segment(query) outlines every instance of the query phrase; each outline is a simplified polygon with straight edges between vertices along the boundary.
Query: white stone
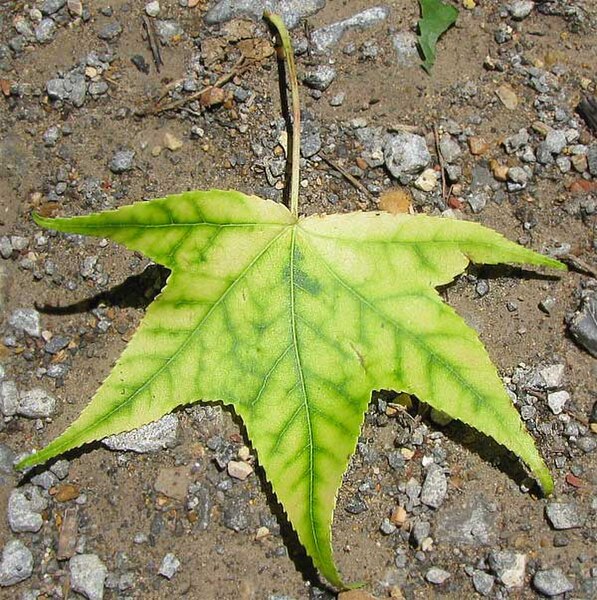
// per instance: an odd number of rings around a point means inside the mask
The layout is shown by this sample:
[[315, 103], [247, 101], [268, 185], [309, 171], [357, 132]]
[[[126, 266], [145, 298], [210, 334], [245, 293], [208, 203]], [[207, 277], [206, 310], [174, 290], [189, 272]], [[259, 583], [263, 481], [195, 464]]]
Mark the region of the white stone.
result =
[[74, 591], [80, 593], [89, 600], [102, 600], [104, 592], [104, 584], [108, 570], [99, 557], [93, 554], [81, 554], [70, 559], [69, 563], [71, 586]]
[[154, 0], [155, 1], [148, 2], [145, 6], [145, 11], [147, 15], [151, 17], [157, 17], [160, 11], [160, 5], [158, 1]]
[[228, 474], [232, 477], [241, 481], [246, 479], [253, 473], [253, 469], [251, 465], [245, 462], [239, 461], [230, 461], [227, 466]]
[[415, 186], [419, 189], [423, 191], [428, 192], [432, 191], [437, 185], [438, 181], [438, 174], [433, 168], [429, 168], [424, 170], [421, 174], [415, 181]]
[[570, 398], [570, 394], [565, 391], [559, 391], [548, 394], [547, 401], [548, 405], [552, 412], [556, 415], [562, 413], [564, 407]]

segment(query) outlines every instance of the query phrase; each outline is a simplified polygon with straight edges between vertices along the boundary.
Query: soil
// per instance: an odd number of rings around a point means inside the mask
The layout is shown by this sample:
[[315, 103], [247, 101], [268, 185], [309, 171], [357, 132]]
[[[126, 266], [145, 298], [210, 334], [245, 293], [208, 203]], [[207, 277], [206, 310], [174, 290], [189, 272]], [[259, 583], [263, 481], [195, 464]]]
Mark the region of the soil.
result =
[[[275, 155], [282, 112], [275, 59], [271, 56], [248, 66], [233, 82], [252, 93], [252, 108], [240, 111], [232, 100], [220, 106], [137, 116], [175, 82], [184, 78], [199, 41], [222, 33], [224, 26], [206, 26], [202, 18], [210, 2], [184, 9], [175, 1], [162, 0], [160, 17], [178, 21], [187, 34], [160, 48], [164, 64], [158, 74], [142, 30], [143, 2], [112, 0], [113, 17], [100, 14], [107, 2], [92, 3], [88, 22], [72, 19], [46, 44], [31, 43], [0, 75], [14, 88], [0, 100], [0, 235], [27, 237], [29, 247], [0, 262], [0, 304], [3, 332], [9, 336], [8, 317], [16, 308], [55, 307], [41, 311], [42, 329], [74, 340], [64, 356], [48, 356], [39, 338], [26, 337], [0, 349], [1, 363], [20, 389], [43, 387], [59, 398], [59, 411], [45, 422], [8, 417], [0, 428], [0, 441], [19, 453], [47, 443], [77, 417], [111, 369], [159, 286], [161, 271], [140, 278], [149, 261], [110, 243], [44, 232], [45, 244], [30, 216], [32, 210], [71, 216], [191, 189], [228, 188], [282, 200], [282, 192], [269, 183], [251, 147], [268, 140], [265, 157]], [[403, 470], [394, 471], [387, 465], [398, 431], [409, 431], [410, 417], [386, 419], [376, 400], [367, 416], [361, 439], [368, 451], [356, 453], [340, 490], [333, 531], [337, 562], [347, 581], [365, 581], [365, 589], [379, 597], [456, 598], [477, 596], [465, 567], [486, 569], [487, 552], [498, 547], [527, 555], [525, 586], [508, 590], [497, 582], [489, 597], [531, 598], [538, 595], [529, 582], [539, 568], [560, 567], [576, 588], [569, 597], [590, 598], [586, 582], [595, 563], [596, 452], [582, 453], [561, 432], [560, 420], [539, 400], [536, 424], [553, 424], [554, 436], [537, 426], [532, 433], [556, 480], [556, 500], [574, 503], [587, 520], [585, 527], [566, 531], [566, 546], [553, 545], [556, 534], [543, 514], [547, 500], [523, 490], [528, 482], [514, 458], [454, 422], [444, 429], [423, 416], [426, 432], [422, 444], [402, 443], [416, 451]], [[239, 533], [224, 526], [222, 518], [232, 496], [216, 493], [218, 475], [207, 440], [216, 435], [242, 446], [242, 428], [227, 411], [180, 410], [180, 439], [176, 448], [146, 455], [113, 452], [98, 444], [69, 455], [69, 479], [86, 498], [86, 503], [52, 501], [39, 534], [18, 534], [34, 553], [34, 574], [21, 584], [0, 590], [1, 598], [16, 598], [27, 590], [39, 590], [42, 597], [78, 597], [69, 587], [68, 562], [55, 560], [56, 542], [65, 508], [77, 506], [85, 551], [97, 554], [116, 577], [132, 572], [131, 588], [106, 587], [104, 598], [142, 598], [253, 599], [334, 597], [309, 568], [286, 524], [279, 535], [271, 515], [280, 513], [261, 474], [235, 484], [251, 525]], [[536, 94], [509, 65], [503, 73], [483, 67], [486, 55], [509, 57], [518, 51], [530, 63], [563, 66], [558, 99], [571, 115], [583, 94], [595, 91], [597, 7], [591, 1], [574, 3], [586, 10], [584, 24], [562, 16], [534, 12], [519, 23], [499, 16], [506, 3], [480, 0], [476, 11], [461, 10], [458, 25], [442, 38], [431, 77], [415, 64], [399, 64], [388, 32], [411, 29], [419, 17], [415, 1], [388, 0], [389, 19], [367, 30], [350, 32], [324, 56], [308, 53], [298, 56], [299, 72], [332, 59], [338, 76], [320, 99], [303, 90], [303, 106], [322, 127], [326, 156], [347, 170], [356, 165], [361, 150], [350, 133], [355, 117], [386, 130], [408, 126], [426, 136], [435, 161], [432, 130], [450, 118], [488, 141], [489, 153], [473, 157], [463, 143], [461, 194], [465, 197], [475, 165], [494, 157], [508, 163], [500, 142], [537, 120]], [[569, 416], [586, 426], [595, 399], [596, 361], [567, 335], [566, 316], [578, 307], [579, 291], [592, 277], [576, 270], [558, 276], [524, 270], [475, 267], [443, 292], [452, 306], [476, 328], [501, 374], [512, 377], [518, 365], [564, 364]], [[566, 243], [577, 258], [594, 265], [594, 215], [570, 208], [581, 201], [569, 191], [570, 183], [582, 176], [553, 170], [550, 176], [537, 177], [529, 188], [475, 214], [464, 201], [461, 214], [540, 251]], [[379, 527], [400, 501], [400, 485], [412, 478], [423, 481], [422, 459], [441, 447], [450, 476], [447, 498], [438, 510], [409, 515], [404, 531], [421, 515], [431, 522], [432, 549], [420, 554], [399, 533], [384, 536]], [[366, 197], [325, 161], [307, 160], [303, 168], [302, 214], [375, 210], [378, 193]], [[109, 44], [116, 56], [105, 76], [110, 91], [79, 108], [47, 99], [46, 82]], [[198, 482], [211, 480], [215, 499], [208, 528], [199, 527], [184, 502], [157, 493], [153, 486], [160, 471], [179, 465], [197, 466], [187, 477]], [[487, 545], [451, 543], [448, 533], [465, 507], [481, 501], [492, 507], [494, 520]], [[364, 0], [333, 0], [293, 32], [298, 37], [371, 6]], [[14, 34], [12, 19], [23, 12], [23, 2], [4, 2], [0, 10], [1, 41], [5, 44]], [[135, 168], [118, 176], [110, 171], [109, 162], [119, 148], [135, 149]], [[518, 109], [509, 111], [496, 99], [495, 90], [508, 81], [519, 95]], [[81, 265], [88, 256], [97, 256], [108, 281], [81, 275]], [[397, 184], [381, 166], [361, 180], [385, 190]], [[172, 551], [182, 566], [171, 580], [157, 574], [162, 558]], [[56, 380], [40, 374], [39, 368], [66, 359], [69, 373]], [[359, 49], [368, 41], [379, 47], [376, 59], [342, 52], [349, 41]], [[151, 155], [167, 131], [183, 142], [181, 149]], [[96, 33], [115, 19], [123, 25], [122, 35], [107, 44]], [[514, 26], [513, 40], [499, 47], [493, 37], [500, 21]], [[18, 480], [6, 475], [0, 488], [0, 514], [6, 514], [8, 497]], [[450, 572], [450, 579], [437, 587], [424, 580], [432, 565]], [[59, 169], [68, 167], [68, 191], [56, 199], [52, 196]], [[219, 77], [234, 67], [233, 55], [215, 62], [205, 71]], [[101, 193], [86, 197], [77, 185], [90, 176], [99, 179]], [[41, 138], [51, 125], [68, 130], [54, 146], [46, 146]], [[415, 192], [415, 211], [438, 213], [439, 208]], [[368, 510], [355, 515], [345, 510], [356, 495], [364, 496]], [[141, 53], [150, 66], [148, 75], [138, 70], [129, 58]], [[0, 546], [14, 536], [4, 518], [0, 520]], [[479, 278], [489, 281], [490, 292], [481, 298], [474, 287]], [[395, 567], [396, 547], [407, 554], [407, 567]], [[548, 296], [556, 299], [550, 315], [537, 306]], [[341, 91], [347, 96], [341, 106], [331, 106], [328, 100]], [[256, 540], [257, 527], [266, 523], [273, 534]], [[583, 122], [578, 126], [587, 144], [596, 140]], [[473, 98], [460, 93], [470, 81], [478, 88]], [[54, 261], [60, 279], [45, 273], [46, 262]], [[102, 317], [113, 323], [105, 334], [97, 329]], [[99, 293], [103, 313], [90, 312]], [[266, 27], [258, 23], [255, 37], [267, 37]], [[148, 543], [134, 543], [139, 532], [149, 535]], [[554, 466], [557, 456], [567, 457], [563, 468]], [[247, 129], [239, 132], [240, 112]], [[581, 483], [569, 485], [571, 472]]]

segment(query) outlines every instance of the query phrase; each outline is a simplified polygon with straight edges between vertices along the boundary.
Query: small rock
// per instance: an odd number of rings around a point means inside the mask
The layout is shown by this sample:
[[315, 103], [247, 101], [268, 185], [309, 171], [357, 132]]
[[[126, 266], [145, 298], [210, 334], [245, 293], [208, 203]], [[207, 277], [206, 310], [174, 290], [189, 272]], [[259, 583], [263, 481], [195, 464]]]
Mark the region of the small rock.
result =
[[223, 524], [229, 529], [239, 532], [248, 528], [250, 524], [250, 517], [248, 512], [248, 508], [245, 502], [240, 500], [235, 499], [227, 504], [223, 516]]
[[556, 298], [552, 296], [548, 296], [539, 302], [539, 308], [544, 312], [550, 316], [556, 307], [557, 303]]
[[9, 325], [13, 327], [18, 332], [23, 332], [33, 337], [40, 337], [41, 334], [39, 313], [33, 309], [17, 309], [8, 317]]
[[133, 168], [133, 163], [135, 155], [135, 151], [128, 149], [124, 149], [116, 152], [111, 159], [109, 167], [112, 172], [116, 174], [120, 174], [130, 170]]
[[417, 521], [413, 526], [410, 533], [410, 537], [409, 541], [414, 548], [420, 548], [424, 540], [429, 537], [431, 529], [431, 524], [427, 521]]
[[162, 576], [170, 580], [175, 574], [178, 570], [181, 564], [178, 558], [172, 553], [167, 553], [164, 557], [161, 563], [158, 573]]
[[496, 94], [504, 106], [509, 110], [513, 110], [517, 108], [518, 104], [518, 98], [515, 92], [511, 86], [504, 84], [497, 88]]
[[590, 173], [593, 177], [597, 177], [597, 144], [592, 144], [589, 148], [587, 154], [587, 161], [588, 169]]
[[334, 45], [338, 43], [345, 33], [353, 29], [363, 29], [371, 27], [387, 19], [389, 15], [389, 9], [384, 6], [378, 6], [367, 9], [356, 14], [349, 18], [336, 22], [313, 31], [311, 35], [311, 42], [315, 50], [319, 52], [324, 52]]
[[155, 0], [148, 2], [145, 6], [145, 11], [147, 15], [151, 17], [155, 17], [159, 14], [160, 10], [160, 6], [159, 1]]
[[443, 469], [434, 463], [429, 468], [422, 487], [421, 494], [421, 502], [426, 505], [432, 508], [439, 508], [445, 499], [447, 492], [447, 479]]
[[100, 39], [107, 41], [113, 40], [119, 36], [123, 31], [122, 26], [118, 21], [114, 21], [105, 25], [99, 30], [97, 34]]
[[438, 173], [432, 168], [426, 168], [419, 176], [414, 183], [415, 187], [425, 192], [431, 192], [437, 186], [438, 180]]
[[29, 578], [33, 571], [33, 556], [29, 549], [19, 540], [12, 540], [7, 542], [3, 549], [0, 565], [0, 586], [5, 587], [11, 586], [21, 582]]
[[597, 314], [597, 292], [593, 292], [583, 297], [580, 306], [569, 322], [569, 329], [575, 341], [592, 355], [597, 358], [597, 321], [595, 317]]
[[35, 36], [37, 41], [41, 43], [46, 43], [51, 41], [54, 37], [56, 30], [56, 25], [53, 19], [47, 18], [43, 18], [40, 22], [35, 28]]
[[571, 582], [567, 579], [562, 570], [558, 568], [540, 571], [539, 571], [534, 575], [532, 583], [534, 588], [543, 595], [550, 597], [557, 596], [572, 591], [574, 587]]
[[397, 528], [390, 520], [389, 518], [384, 518], [380, 526], [380, 530], [382, 534], [386, 535], [390, 535], [396, 532]]
[[162, 44], [169, 44], [173, 39], [184, 35], [184, 31], [180, 24], [172, 20], [156, 20], [155, 25], [157, 33]]
[[478, 593], [484, 596], [488, 596], [491, 592], [494, 586], [495, 580], [493, 576], [480, 570], [474, 570], [472, 578], [473, 586]]
[[439, 146], [441, 154], [445, 162], [450, 164], [455, 162], [459, 159], [462, 154], [462, 150], [457, 142], [449, 135], [446, 135], [441, 138]]
[[56, 126], [50, 126], [44, 133], [42, 137], [43, 142], [46, 147], [54, 147], [60, 137], [61, 133], [60, 129]]
[[14, 474], [13, 468], [14, 462], [16, 457], [14, 451], [6, 445], [0, 442], [0, 473], [10, 474]]
[[415, 33], [411, 31], [402, 31], [395, 34], [392, 38], [393, 46], [395, 50], [398, 64], [406, 67], [413, 66], [417, 63], [419, 59], [417, 42], [417, 38]]
[[4, 259], [8, 259], [12, 256], [13, 248], [9, 236], [0, 236], [0, 256]]
[[47, 501], [36, 486], [26, 485], [11, 492], [8, 502], [7, 516], [10, 528], [14, 533], [31, 532], [36, 532], [40, 530], [43, 524], [43, 520], [41, 512], [47, 508]]
[[524, 19], [529, 16], [532, 11], [534, 7], [534, 2], [530, 0], [515, 0], [509, 5], [508, 9], [511, 15], [514, 20], [520, 21]]
[[489, 293], [490, 289], [489, 283], [488, 281], [484, 279], [479, 279], [481, 280], [478, 280], [475, 286], [475, 290], [477, 294], [479, 297], [483, 297], [487, 295]]
[[559, 503], [551, 503], [547, 505], [545, 510], [547, 518], [553, 528], [557, 530], [564, 530], [582, 527], [582, 520], [575, 506], [571, 504]]
[[504, 586], [508, 589], [522, 587], [524, 584], [524, 580], [527, 560], [526, 555], [507, 551], [492, 551], [489, 555], [489, 564], [492, 570]]
[[547, 134], [545, 139], [542, 143], [547, 150], [553, 154], [559, 154], [563, 151], [567, 144], [566, 136], [564, 132], [559, 130], [550, 130]]
[[171, 448], [175, 446], [177, 442], [178, 428], [178, 417], [172, 414], [168, 414], [158, 420], [131, 431], [107, 437], [103, 440], [103, 444], [112, 450], [123, 451], [133, 451], [139, 453], [155, 452], [167, 448]]
[[183, 142], [170, 132], [166, 132], [163, 137], [163, 145], [168, 149], [173, 152], [178, 150], [183, 147]]
[[18, 409], [19, 395], [15, 382], [11, 380], [0, 381], [0, 413], [7, 417], [15, 415]]
[[253, 472], [253, 467], [246, 462], [240, 461], [230, 461], [227, 466], [227, 470], [229, 475], [234, 478], [243, 481], [247, 479]]
[[470, 153], [475, 156], [483, 155], [487, 153], [489, 149], [489, 145], [487, 141], [483, 137], [475, 136], [471, 136], [468, 140], [468, 144]]
[[488, 202], [489, 198], [487, 193], [482, 191], [476, 191], [467, 196], [466, 200], [469, 204], [472, 211], [476, 214], [480, 213], [484, 209]]
[[313, 70], [308, 71], [305, 75], [303, 80], [305, 85], [313, 89], [324, 91], [329, 87], [336, 76], [336, 71], [333, 67], [326, 65], [319, 65]]
[[76, 17], [81, 17], [83, 13], [83, 6], [81, 0], [67, 0], [67, 6], [70, 14]]
[[57, 12], [66, 4], [66, 0], [44, 0], [40, 7], [41, 13], [44, 15], [51, 15]]
[[107, 568], [97, 555], [93, 554], [81, 554], [71, 558], [69, 562], [70, 577], [72, 589], [86, 597], [89, 600], [102, 600], [104, 592], [104, 585], [107, 573]]
[[556, 415], [561, 414], [565, 405], [570, 398], [570, 394], [565, 391], [559, 391], [548, 394], [547, 399], [548, 405], [552, 412]]
[[521, 185], [522, 186], [526, 186], [529, 180], [529, 176], [525, 169], [521, 167], [512, 167], [508, 169], [508, 180]]
[[35, 388], [21, 393], [17, 409], [17, 414], [29, 418], [46, 418], [51, 416], [56, 410], [56, 399], [44, 390], [40, 388]]
[[452, 575], [447, 571], [437, 567], [432, 567], [426, 572], [425, 579], [430, 583], [437, 585], [441, 585]]
[[421, 172], [431, 161], [431, 157], [424, 137], [410, 133], [387, 135], [383, 150], [386, 167], [394, 178], [406, 177], [409, 178]]

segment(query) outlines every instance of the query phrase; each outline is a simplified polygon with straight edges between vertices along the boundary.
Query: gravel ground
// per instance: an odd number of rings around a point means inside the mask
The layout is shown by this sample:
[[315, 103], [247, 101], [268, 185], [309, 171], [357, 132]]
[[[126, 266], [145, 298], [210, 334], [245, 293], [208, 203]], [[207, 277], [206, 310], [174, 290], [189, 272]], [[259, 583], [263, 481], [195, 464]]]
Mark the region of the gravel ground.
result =
[[[219, 407], [190, 406], [145, 428], [74, 452], [20, 482], [11, 469], [16, 456], [49, 442], [84, 408], [131, 336], [147, 305], [164, 284], [166, 271], [108, 242], [38, 230], [29, 217], [33, 209], [45, 215], [76, 215], [194, 188], [234, 188], [282, 201], [285, 131], [275, 62], [266, 26], [256, 18], [273, 0], [110, 2], [46, 1], [3, 2], [0, 11], [0, 403], [0, 561], [0, 598], [67, 598], [329, 599], [335, 597], [313, 574], [253, 458], [237, 421]], [[346, 579], [365, 581], [367, 592], [378, 598], [597, 598], [596, 530], [597, 314], [596, 260], [597, 142], [594, 127], [597, 6], [593, 0], [464, 0], [458, 25], [443, 38], [432, 78], [420, 69], [414, 34], [418, 13], [414, 0], [389, 0], [379, 7], [363, 0], [291, 0], [279, 3], [292, 32], [303, 82], [304, 130], [301, 210], [306, 214], [411, 205], [414, 211], [479, 221], [532, 248], [566, 260], [572, 271], [559, 277], [506, 267], [472, 268], [442, 293], [480, 334], [556, 479], [555, 496], [543, 500], [514, 458], [470, 429], [414, 406], [406, 410], [393, 392], [374, 395], [355, 455], [340, 492], [334, 527], [337, 560]], [[371, 598], [360, 592], [340, 595], [340, 600]]]

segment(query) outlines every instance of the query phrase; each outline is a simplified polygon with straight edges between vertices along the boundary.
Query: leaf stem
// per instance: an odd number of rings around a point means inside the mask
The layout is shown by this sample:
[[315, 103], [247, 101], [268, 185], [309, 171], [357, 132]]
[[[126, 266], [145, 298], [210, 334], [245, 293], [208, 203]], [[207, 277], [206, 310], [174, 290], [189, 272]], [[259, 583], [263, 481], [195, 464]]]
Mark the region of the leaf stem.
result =
[[291, 92], [293, 124], [292, 129], [291, 155], [290, 204], [291, 213], [298, 218], [299, 187], [300, 179], [300, 151], [301, 121], [297, 74], [292, 45], [288, 31], [281, 17], [274, 13], [265, 10], [264, 17], [275, 29], [280, 39], [283, 58], [286, 62]]

